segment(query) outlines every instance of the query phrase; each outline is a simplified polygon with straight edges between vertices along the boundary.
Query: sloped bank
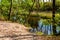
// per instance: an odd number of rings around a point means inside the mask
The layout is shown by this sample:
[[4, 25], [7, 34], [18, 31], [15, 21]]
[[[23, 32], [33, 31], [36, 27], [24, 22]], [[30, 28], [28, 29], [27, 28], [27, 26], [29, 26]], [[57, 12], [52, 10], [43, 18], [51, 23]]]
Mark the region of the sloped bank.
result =
[[21, 24], [15, 23], [10, 22], [0, 21], [0, 40], [60, 40], [60, 36], [46, 36], [34, 35], [32, 33], [32, 35], [28, 35], [26, 34], [31, 34], [31, 33], [26, 30], [28, 29], [30, 29]]
[[60, 36], [37, 36], [37, 40], [60, 40]]
[[24, 34], [28, 34], [31, 33], [26, 30], [29, 29], [22, 24], [15, 23], [3, 21], [0, 21], [0, 36], [11, 35], [15, 35]]

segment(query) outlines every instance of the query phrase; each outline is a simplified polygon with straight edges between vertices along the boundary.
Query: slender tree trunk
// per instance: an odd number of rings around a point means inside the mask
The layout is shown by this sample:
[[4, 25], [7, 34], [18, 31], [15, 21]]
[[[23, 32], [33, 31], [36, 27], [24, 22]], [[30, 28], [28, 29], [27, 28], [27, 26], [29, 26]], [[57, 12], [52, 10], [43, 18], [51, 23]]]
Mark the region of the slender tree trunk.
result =
[[39, 11], [40, 3], [39, 5], [39, 0], [37, 0], [38, 11]]
[[28, 23], [29, 18], [31, 13], [31, 11], [34, 11], [32, 9], [36, 0], [32, 0], [33, 3], [30, 9], [29, 10], [29, 15], [27, 15], [26, 23]]
[[55, 16], [55, 0], [53, 0], [53, 7], [52, 14], [53, 12], [52, 16], [53, 22], [52, 20], [53, 30], [53, 35], [56, 35], [56, 30], [55, 19], [54, 20]]
[[49, 1], [50, 3], [50, 0]]
[[8, 17], [9, 15], [8, 20], [10, 20], [10, 19], [12, 8], [12, 0], [10, 2], [10, 8], [9, 13]]
[[1, 4], [0, 8], [1, 14], [3, 13], [2, 6], [2, 0], [1, 0]]
[[43, 1], [44, 3], [44, 0]]

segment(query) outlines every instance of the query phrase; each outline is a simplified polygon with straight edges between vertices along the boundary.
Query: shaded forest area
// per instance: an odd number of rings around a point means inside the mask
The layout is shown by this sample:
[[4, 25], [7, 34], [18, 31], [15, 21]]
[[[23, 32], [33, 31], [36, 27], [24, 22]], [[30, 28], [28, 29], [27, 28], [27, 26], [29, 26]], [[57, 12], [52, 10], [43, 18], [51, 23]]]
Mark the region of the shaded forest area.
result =
[[[56, 32], [56, 26], [60, 26], [60, 16], [59, 18], [60, 14], [60, 0], [47, 0], [49, 1], [45, 0], [47, 1], [41, 0], [0, 0], [0, 20], [3, 21], [9, 21], [21, 23], [25, 25], [26, 25], [26, 24], [30, 26], [34, 29], [35, 27], [38, 31], [37, 27], [38, 25], [38, 21], [42, 19], [43, 19], [44, 26], [45, 25], [52, 24], [53, 28], [52, 32], [53, 31], [52, 35], [53, 33], [53, 35], [57, 35]], [[59, 36], [60, 34], [60, 30], [58, 34]], [[60, 28], [58, 29], [59, 31], [60, 29]], [[44, 20], [45, 19], [47, 20]]]

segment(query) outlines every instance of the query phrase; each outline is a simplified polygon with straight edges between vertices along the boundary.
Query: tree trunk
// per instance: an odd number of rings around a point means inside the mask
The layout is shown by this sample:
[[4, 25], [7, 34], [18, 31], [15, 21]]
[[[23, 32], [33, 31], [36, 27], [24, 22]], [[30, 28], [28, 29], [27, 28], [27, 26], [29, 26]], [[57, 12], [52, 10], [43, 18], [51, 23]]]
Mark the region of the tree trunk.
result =
[[39, 0], [37, 0], [38, 11], [39, 11], [40, 3], [39, 5]]
[[50, 0], [49, 1], [50, 3]]
[[44, 3], [44, 0], [43, 1]]
[[29, 10], [29, 14], [27, 15], [26, 22], [28, 25], [28, 20], [32, 11], [34, 11], [32, 9], [36, 0], [32, 0], [33, 3], [30, 9]]
[[52, 14], [53, 12], [52, 16], [52, 20], [53, 18], [52, 24], [53, 26], [52, 25], [53, 31], [53, 35], [56, 35], [56, 30], [55, 19], [54, 20], [55, 14], [55, 0], [53, 0], [53, 7]]
[[10, 8], [9, 13], [8, 17], [9, 15], [8, 20], [10, 20], [10, 19], [12, 8], [12, 0], [10, 2]]
[[0, 11], [1, 15], [3, 13], [2, 6], [2, 0], [1, 1]]

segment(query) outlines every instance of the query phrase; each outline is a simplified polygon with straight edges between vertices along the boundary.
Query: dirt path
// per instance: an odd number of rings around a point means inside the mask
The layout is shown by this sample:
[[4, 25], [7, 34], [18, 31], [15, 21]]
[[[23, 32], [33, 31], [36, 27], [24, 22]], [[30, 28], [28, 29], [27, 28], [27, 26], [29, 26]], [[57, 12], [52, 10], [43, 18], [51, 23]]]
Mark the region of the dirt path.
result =
[[[28, 34], [32, 34], [26, 30], [28, 29], [28, 28], [21, 24], [9, 22], [4, 21], [0, 21], [0, 36], [4, 36], [13, 35], [19, 35], [22, 34], [20, 35]], [[0, 38], [0, 40], [12, 40], [9, 38]]]
[[0, 36], [3, 35], [10, 35], [17, 34], [15, 35], [24, 34], [29, 34], [29, 32], [27, 30], [28, 28], [21, 24], [9, 22], [4, 22], [6, 21], [2, 22], [4, 21], [0, 21]]

